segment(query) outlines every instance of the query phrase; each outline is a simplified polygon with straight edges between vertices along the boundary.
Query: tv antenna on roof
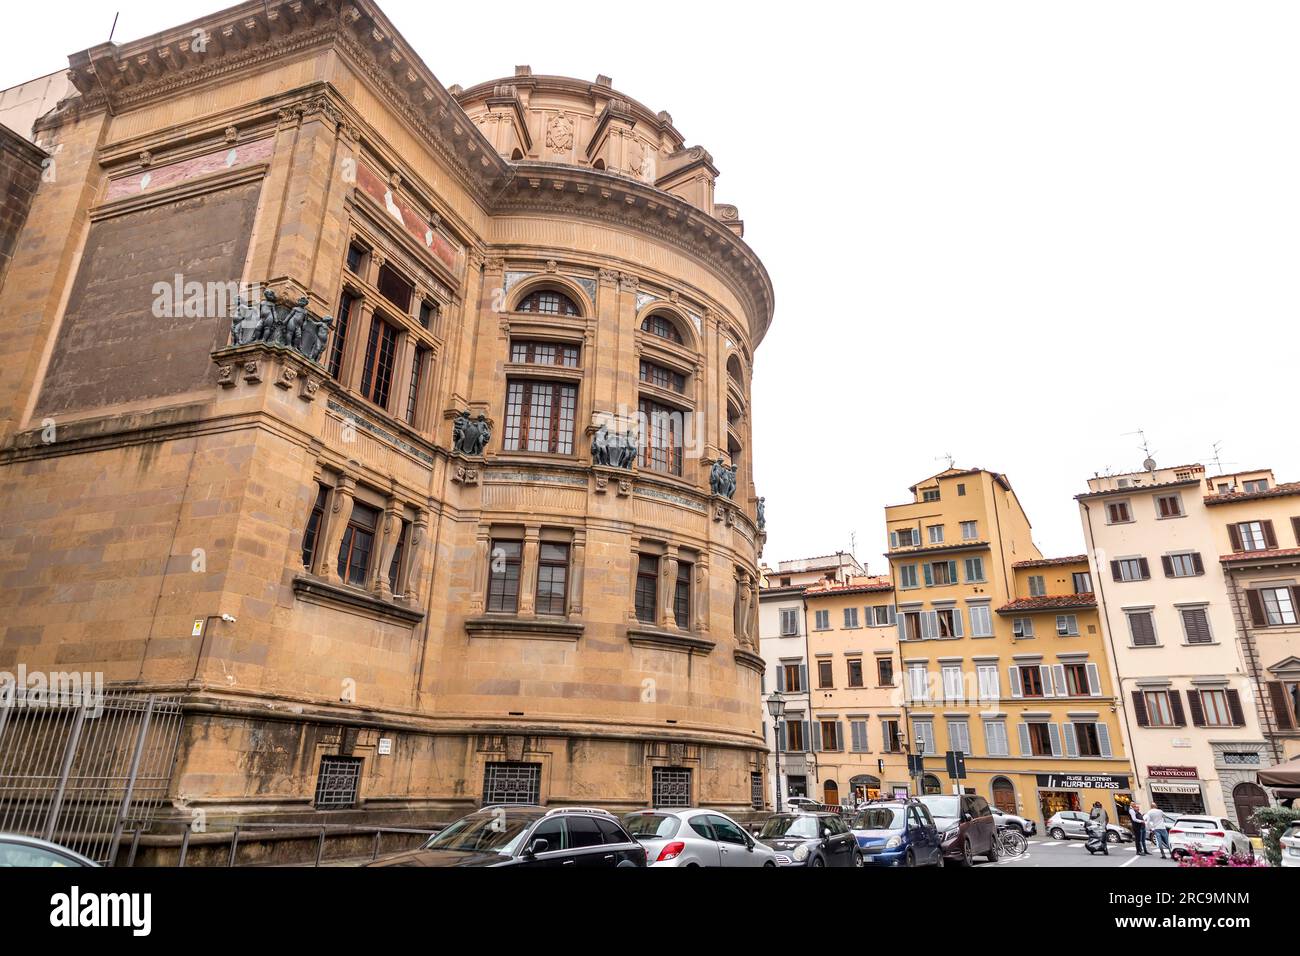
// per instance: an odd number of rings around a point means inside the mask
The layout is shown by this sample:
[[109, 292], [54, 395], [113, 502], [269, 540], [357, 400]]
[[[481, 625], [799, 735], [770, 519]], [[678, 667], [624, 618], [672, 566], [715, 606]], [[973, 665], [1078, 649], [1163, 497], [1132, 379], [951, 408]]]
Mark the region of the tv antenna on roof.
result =
[[1157, 467], [1148, 440], [1143, 429], [1140, 428], [1135, 432], [1125, 434], [1130, 435], [1138, 435], [1141, 439], [1141, 447], [1145, 456], [1143, 463], [1143, 468], [1148, 472], [1153, 474]]
[[950, 453], [944, 453], [943, 455], [936, 457], [935, 460], [947, 462], [948, 469], [951, 469], [955, 467], [955, 457]]
[[1221, 475], [1225, 474], [1225, 470], [1224, 466], [1230, 464], [1236, 464], [1236, 462], [1225, 462], [1221, 460], [1222, 445], [1222, 441], [1216, 441], [1212, 447], [1213, 462], [1216, 469], [1216, 475]]

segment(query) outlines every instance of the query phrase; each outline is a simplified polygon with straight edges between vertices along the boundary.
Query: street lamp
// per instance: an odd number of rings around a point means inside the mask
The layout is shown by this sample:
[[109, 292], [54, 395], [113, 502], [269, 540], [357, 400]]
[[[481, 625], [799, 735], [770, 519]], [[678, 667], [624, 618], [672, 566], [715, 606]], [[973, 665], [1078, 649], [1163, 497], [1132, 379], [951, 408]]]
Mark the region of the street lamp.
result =
[[778, 690], [770, 696], [766, 702], [769, 713], [773, 719], [775, 747], [775, 812], [782, 813], [781, 781], [780, 768], [781, 736], [781, 720], [785, 712], [786, 702]]

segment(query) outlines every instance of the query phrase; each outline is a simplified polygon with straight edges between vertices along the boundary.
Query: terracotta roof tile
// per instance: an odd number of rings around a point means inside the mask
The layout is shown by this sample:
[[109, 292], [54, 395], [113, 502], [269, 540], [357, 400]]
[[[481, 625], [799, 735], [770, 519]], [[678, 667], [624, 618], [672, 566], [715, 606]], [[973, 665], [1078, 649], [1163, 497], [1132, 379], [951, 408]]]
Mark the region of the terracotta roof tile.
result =
[[1083, 563], [1087, 563], [1087, 555], [1076, 555], [1072, 556], [1053, 558], [1033, 559], [1014, 563], [1012, 568], [1033, 568]]
[[1300, 482], [1289, 482], [1275, 485], [1266, 490], [1249, 492], [1242, 491], [1206, 496], [1204, 500], [1207, 506], [1226, 504], [1239, 501], [1246, 501], [1288, 496], [1300, 495]]
[[1097, 604], [1094, 593], [1080, 593], [1077, 594], [1021, 598], [998, 608], [998, 613], [1035, 612], [1072, 609], [1095, 608]]
[[1246, 561], [1267, 561], [1271, 559], [1277, 559], [1300, 558], [1300, 547], [1290, 549], [1279, 549], [1237, 552], [1221, 556], [1219, 560], [1223, 563]]
[[864, 578], [854, 578], [848, 583], [831, 585], [822, 584], [810, 586], [803, 591], [805, 597], [814, 597], [845, 594], [876, 592], [892, 592], [893, 586], [891, 579], [887, 576], [872, 576]]

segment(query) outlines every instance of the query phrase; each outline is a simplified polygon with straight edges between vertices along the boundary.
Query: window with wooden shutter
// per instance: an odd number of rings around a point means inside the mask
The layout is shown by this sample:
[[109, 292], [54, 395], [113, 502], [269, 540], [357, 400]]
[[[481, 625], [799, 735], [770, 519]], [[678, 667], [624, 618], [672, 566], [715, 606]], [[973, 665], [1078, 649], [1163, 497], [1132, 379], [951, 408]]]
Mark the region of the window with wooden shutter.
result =
[[1150, 721], [1148, 711], [1146, 705], [1146, 695], [1140, 691], [1134, 691], [1132, 694], [1133, 706], [1135, 718], [1140, 727], [1146, 727], [1150, 726]]
[[1156, 646], [1157, 641], [1152, 614], [1146, 611], [1127, 613], [1133, 645], [1134, 647]]
[[1229, 689], [1226, 693], [1229, 712], [1232, 726], [1240, 727], [1245, 726], [1246, 722], [1240, 692], [1234, 689]]
[[1295, 730], [1300, 719], [1300, 704], [1297, 700], [1297, 684], [1293, 682], [1268, 681], [1269, 694], [1276, 724], [1279, 730], [1284, 731]]
[[1207, 613], [1205, 608], [1182, 608], [1180, 613], [1184, 627], [1186, 643], [1191, 644], [1208, 644], [1213, 642], [1208, 621]]
[[1187, 723], [1182, 700], [1182, 692], [1177, 690], [1172, 690], [1168, 693], [1174, 725], [1183, 728]]
[[1188, 705], [1193, 725], [1197, 727], [1202, 727], [1206, 726], [1206, 719], [1203, 708], [1203, 703], [1200, 692], [1195, 689], [1188, 692]]

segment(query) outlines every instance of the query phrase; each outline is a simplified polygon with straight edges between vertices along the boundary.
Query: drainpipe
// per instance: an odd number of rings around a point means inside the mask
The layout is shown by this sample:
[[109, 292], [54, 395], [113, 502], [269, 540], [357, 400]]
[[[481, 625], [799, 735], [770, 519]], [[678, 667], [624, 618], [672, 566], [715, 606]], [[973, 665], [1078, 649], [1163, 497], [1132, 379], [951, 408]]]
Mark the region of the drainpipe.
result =
[[1256, 696], [1255, 707], [1258, 716], [1263, 715], [1262, 729], [1276, 765], [1284, 762], [1277, 733], [1273, 726], [1273, 718], [1263, 690], [1265, 684], [1261, 677], [1258, 665], [1258, 656], [1253, 635], [1247, 626], [1247, 617], [1242, 613], [1241, 602], [1241, 594], [1235, 576], [1231, 571], [1226, 571], [1225, 577], [1232, 602], [1233, 611], [1250, 676], [1254, 684], [1254, 692]]

